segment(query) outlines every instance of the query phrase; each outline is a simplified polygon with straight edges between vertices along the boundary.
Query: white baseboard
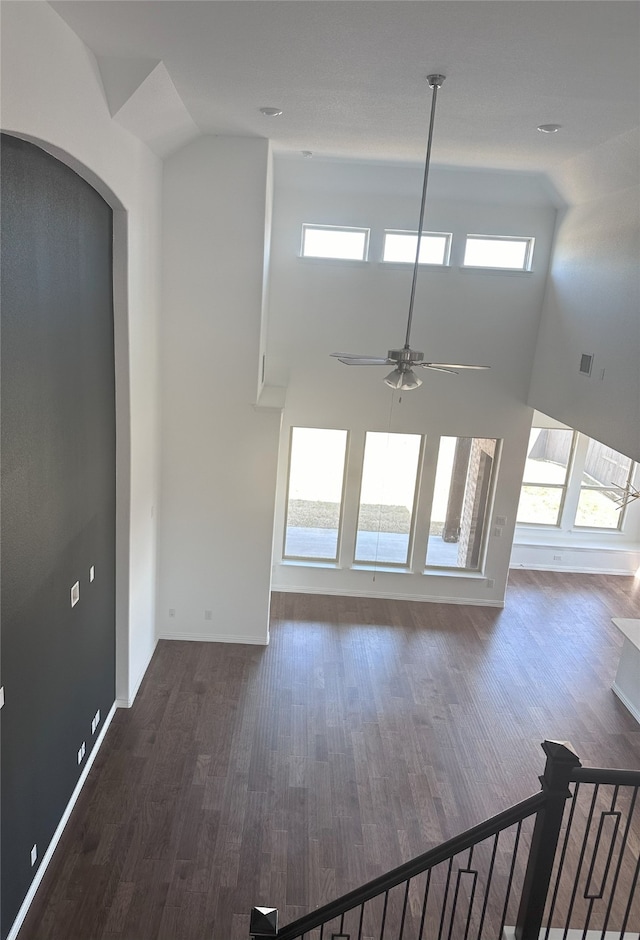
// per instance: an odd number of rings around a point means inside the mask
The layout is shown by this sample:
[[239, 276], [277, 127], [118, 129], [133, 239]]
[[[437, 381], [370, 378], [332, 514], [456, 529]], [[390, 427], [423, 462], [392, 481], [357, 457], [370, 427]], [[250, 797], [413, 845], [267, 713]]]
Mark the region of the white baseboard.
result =
[[614, 693], [624, 705], [636, 720], [636, 721], [640, 723], [640, 712], [637, 707], [633, 704], [631, 702], [625, 694], [618, 686], [615, 680], [612, 686], [612, 690]]
[[255, 645], [260, 645], [264, 646], [268, 645], [268, 637], [261, 636], [233, 635], [215, 634], [217, 635], [194, 633], [184, 633], [172, 631], [160, 631], [158, 635], [158, 639], [189, 641], [210, 642], [229, 643]]
[[130, 696], [127, 698], [117, 698], [115, 703], [118, 708], [128, 708], [132, 707], [134, 701], [143, 679], [149, 666], [157, 645], [158, 639], [156, 636], [153, 648], [145, 664], [141, 670], [137, 678], [130, 691]]
[[[551, 928], [547, 935], [547, 928], [542, 928], [539, 935], [541, 940], [548, 937], [548, 940], [622, 940], [640, 940], [640, 936], [637, 932], [633, 933], [626, 930], [623, 936], [620, 931], [607, 931], [603, 935], [601, 930], [589, 930], [585, 933], [583, 929], [570, 929], [566, 931], [562, 928]], [[503, 935], [503, 940], [515, 940], [515, 935], [514, 928], [510, 927], [505, 927]]]
[[97, 755], [109, 726], [118, 706], [114, 703], [104, 722], [101, 730], [88, 757], [87, 761], [74, 789], [70, 799], [38, 868], [16, 918], [8, 933], [7, 940], [16, 940], [17, 936], [49, 863], [59, 842], [67, 822], [75, 805], [93, 763]]
[[294, 585], [274, 585], [272, 587], [272, 593], [298, 593], [302, 594], [367, 598], [376, 600], [381, 599], [442, 604], [450, 604], [460, 606], [484, 606], [498, 608], [504, 608], [504, 601], [485, 599], [432, 595], [428, 596], [403, 593], [377, 592], [373, 595], [368, 591], [360, 591], [349, 589], [328, 589], [324, 588]]

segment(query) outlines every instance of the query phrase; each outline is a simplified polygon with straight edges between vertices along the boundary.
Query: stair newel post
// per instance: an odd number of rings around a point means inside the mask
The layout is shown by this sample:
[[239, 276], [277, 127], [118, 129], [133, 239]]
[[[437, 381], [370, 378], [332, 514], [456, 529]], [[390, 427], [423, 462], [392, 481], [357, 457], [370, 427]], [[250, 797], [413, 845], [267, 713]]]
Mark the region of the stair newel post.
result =
[[543, 741], [542, 746], [547, 758], [544, 771], [540, 779], [547, 801], [543, 809], [538, 812], [534, 827], [515, 930], [516, 940], [538, 940], [548, 892], [567, 799], [573, 797], [568, 785], [573, 771], [582, 765], [579, 758], [565, 743], [552, 741]]
[[254, 940], [260, 940], [260, 938], [276, 938], [278, 931], [278, 909], [259, 907], [255, 907], [251, 910], [250, 921], [250, 937]]

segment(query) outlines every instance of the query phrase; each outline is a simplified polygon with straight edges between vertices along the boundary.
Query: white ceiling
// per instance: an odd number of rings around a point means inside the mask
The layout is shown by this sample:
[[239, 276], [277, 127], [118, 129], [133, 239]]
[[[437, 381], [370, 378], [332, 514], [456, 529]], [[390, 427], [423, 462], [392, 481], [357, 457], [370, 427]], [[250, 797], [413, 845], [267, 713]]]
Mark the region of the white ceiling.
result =
[[[276, 152], [310, 150], [320, 156], [389, 161], [422, 161], [429, 101], [425, 75], [436, 70], [448, 76], [439, 97], [433, 161], [452, 165], [549, 172], [558, 165], [629, 131], [640, 123], [640, 4], [632, 0], [405, 0], [121, 0], [63, 0], [50, 4], [102, 60], [112, 57], [161, 61], [194, 123], [201, 133], [270, 137]], [[122, 63], [123, 72], [145, 76], [154, 61]], [[557, 135], [538, 133], [537, 124], [554, 122], [564, 126]], [[258, 113], [261, 106], [280, 106], [285, 113], [271, 120]]]

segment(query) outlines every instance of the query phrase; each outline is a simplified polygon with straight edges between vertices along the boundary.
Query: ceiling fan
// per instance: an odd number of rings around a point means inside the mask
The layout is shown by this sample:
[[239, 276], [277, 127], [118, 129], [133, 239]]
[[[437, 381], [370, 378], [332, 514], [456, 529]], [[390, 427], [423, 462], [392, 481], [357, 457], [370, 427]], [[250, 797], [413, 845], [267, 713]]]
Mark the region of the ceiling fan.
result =
[[413, 316], [421, 243], [423, 235], [423, 227], [437, 97], [437, 93], [446, 78], [440, 74], [432, 74], [426, 77], [432, 92], [431, 109], [417, 239], [405, 342], [402, 348], [389, 350], [386, 357], [363, 355], [347, 353], [332, 353], [331, 355], [346, 365], [394, 365], [394, 369], [384, 380], [389, 387], [400, 390], [408, 390], [419, 387], [423, 382], [412, 370], [416, 367], [457, 374], [461, 370], [485, 370], [487, 366], [452, 363], [424, 362], [424, 352], [411, 349], [410, 336]]

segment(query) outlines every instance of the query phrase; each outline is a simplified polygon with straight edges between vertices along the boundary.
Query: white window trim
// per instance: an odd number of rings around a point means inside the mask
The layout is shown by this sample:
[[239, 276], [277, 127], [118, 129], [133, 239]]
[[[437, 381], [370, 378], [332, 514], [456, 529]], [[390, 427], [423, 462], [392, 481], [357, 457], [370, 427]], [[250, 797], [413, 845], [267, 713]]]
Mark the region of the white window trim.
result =
[[[624, 538], [629, 506], [619, 510], [620, 516], [619, 525], [615, 528], [577, 525], [575, 521], [579, 499], [582, 489], [582, 477], [590, 438], [574, 429], [566, 483], [551, 486], [564, 489], [557, 524], [531, 523], [516, 522], [516, 542], [521, 542], [523, 537], [531, 536], [536, 533], [544, 534], [545, 540], [570, 537], [580, 539], [580, 544], [600, 542], [604, 539], [619, 540]], [[640, 465], [632, 463], [631, 482], [640, 476]], [[524, 483], [520, 486], [542, 486], [546, 484]]]
[[[323, 262], [327, 261], [331, 262], [356, 263], [368, 262], [369, 247], [370, 241], [370, 227], [349, 226], [307, 223], [302, 224], [299, 258], [306, 261]], [[305, 241], [305, 237], [307, 230], [321, 230], [337, 232], [355, 232], [364, 234], [363, 254], [361, 258], [346, 258], [327, 256], [307, 255], [304, 253]]]
[[[422, 234], [422, 238], [433, 236], [446, 238], [443, 262], [419, 262], [421, 268], [430, 268], [440, 269], [450, 267], [453, 233], [437, 231], [429, 231], [423, 230]], [[406, 261], [386, 260], [384, 256], [386, 240], [387, 235], [400, 235], [417, 236], [417, 230], [385, 229], [383, 233], [381, 264], [386, 265], [396, 265], [403, 267], [415, 264], [415, 258]]]
[[383, 572], [433, 577], [441, 576], [482, 580], [486, 577], [485, 571], [491, 531], [491, 523], [502, 449], [502, 439], [497, 439], [491, 483], [487, 501], [483, 538], [477, 569], [427, 564], [427, 549], [438, 457], [441, 437], [451, 436], [422, 434], [416, 473], [416, 485], [406, 564], [383, 561], [356, 561], [355, 557], [366, 438], [366, 430], [347, 431], [346, 447], [336, 552], [336, 558], [315, 558], [307, 556], [285, 555], [292, 441], [295, 424], [289, 430], [286, 485], [285, 485], [280, 556], [276, 563], [285, 566]]
[[[495, 271], [517, 273], [531, 273], [532, 269], [532, 264], [535, 242], [535, 236], [513, 236], [473, 233], [467, 233], [463, 251], [463, 262], [461, 266], [462, 270], [485, 271]], [[526, 248], [524, 261], [522, 267], [517, 267], [494, 265], [472, 265], [464, 263], [464, 258], [469, 240], [480, 240], [502, 242], [525, 242], [527, 246]]]
[[289, 497], [291, 466], [291, 459], [293, 443], [293, 432], [297, 426], [292, 425], [289, 430], [287, 466], [281, 551], [281, 563], [288, 563], [335, 568], [341, 567], [340, 561], [342, 552], [342, 539], [344, 528], [343, 520], [346, 502], [348, 462], [349, 458], [351, 433], [348, 429], [340, 428], [327, 430], [334, 430], [345, 431], [346, 435], [345, 442], [345, 455], [344, 459], [336, 547], [336, 553], [333, 558], [310, 556], [286, 555], [287, 523], [289, 504]]

